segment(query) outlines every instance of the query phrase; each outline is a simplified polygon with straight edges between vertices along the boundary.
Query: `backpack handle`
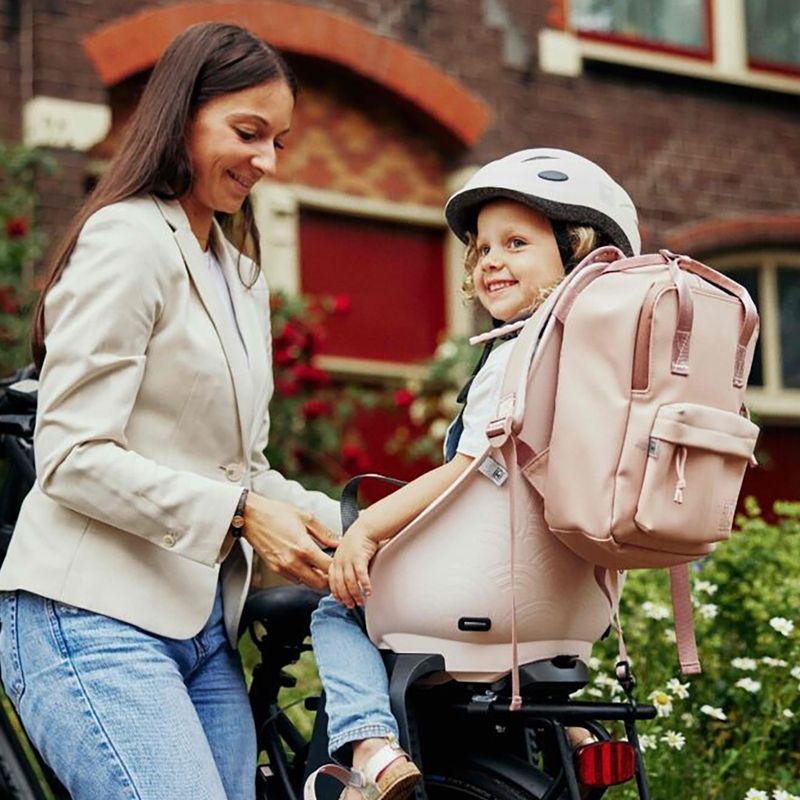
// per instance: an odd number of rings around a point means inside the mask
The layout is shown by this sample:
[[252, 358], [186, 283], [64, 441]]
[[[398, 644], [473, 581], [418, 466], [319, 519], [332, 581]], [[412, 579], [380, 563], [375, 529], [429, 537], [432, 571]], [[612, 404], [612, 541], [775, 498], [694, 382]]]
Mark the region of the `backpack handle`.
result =
[[685, 255], [677, 255], [668, 250], [660, 250], [659, 253], [665, 258], [676, 262], [681, 269], [692, 273], [713, 284], [737, 298], [743, 307], [744, 315], [736, 350], [734, 370], [733, 386], [737, 388], [743, 388], [745, 384], [745, 365], [748, 345], [751, 339], [758, 329], [758, 313], [748, 292], [739, 284], [727, 276], [708, 266]]
[[678, 315], [676, 329], [673, 339], [671, 362], [671, 372], [676, 375], [689, 376], [689, 358], [691, 335], [693, 320], [693, 301], [690, 290], [677, 262], [677, 257], [665, 251], [660, 251], [658, 255], [647, 254], [634, 257], [627, 257], [615, 247], [603, 247], [592, 252], [576, 267], [573, 273], [581, 272], [571, 280], [561, 296], [553, 312], [555, 317], [564, 324], [575, 300], [582, 290], [601, 274], [627, 271], [659, 263], [659, 256], [670, 266], [670, 273], [678, 293]]
[[689, 376], [689, 354], [694, 312], [694, 302], [684, 274], [680, 270], [677, 260], [668, 261], [669, 272], [677, 290], [678, 300], [678, 313], [676, 329], [673, 339], [671, 369], [673, 375]]

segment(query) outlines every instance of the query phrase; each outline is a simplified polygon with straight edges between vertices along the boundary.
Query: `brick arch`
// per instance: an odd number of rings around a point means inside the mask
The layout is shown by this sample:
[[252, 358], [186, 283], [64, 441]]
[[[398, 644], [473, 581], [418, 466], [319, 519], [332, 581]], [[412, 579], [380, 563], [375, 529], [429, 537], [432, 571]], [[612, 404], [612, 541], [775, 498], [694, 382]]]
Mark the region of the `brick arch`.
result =
[[700, 255], [716, 251], [768, 245], [800, 246], [800, 213], [788, 214], [753, 214], [742, 216], [713, 219], [676, 228], [669, 232], [664, 240], [666, 247], [674, 251]]
[[489, 107], [423, 56], [407, 46], [375, 33], [349, 17], [311, 7], [274, 0], [254, 2], [213, 2], [181, 3], [161, 8], [152, 8], [117, 20], [84, 37], [83, 47], [104, 84], [111, 86], [137, 73], [151, 68], [171, 40], [189, 25], [200, 21], [223, 21], [241, 24], [284, 51], [320, 58], [348, 68], [411, 102], [445, 129], [465, 147], [473, 146], [483, 134], [491, 118]]

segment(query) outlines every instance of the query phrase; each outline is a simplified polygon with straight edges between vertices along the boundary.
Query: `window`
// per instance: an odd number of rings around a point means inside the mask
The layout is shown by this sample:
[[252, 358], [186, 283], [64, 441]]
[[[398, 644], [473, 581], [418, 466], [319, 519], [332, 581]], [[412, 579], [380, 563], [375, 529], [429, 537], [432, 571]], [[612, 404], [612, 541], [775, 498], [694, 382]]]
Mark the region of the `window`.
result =
[[758, 308], [760, 316], [760, 333], [749, 381], [750, 402], [753, 408], [762, 414], [787, 418], [800, 418], [800, 252], [784, 251], [754, 251], [707, 260], [711, 265], [727, 273], [749, 291]]
[[654, 45], [659, 48], [681, 52], [691, 55], [710, 56], [710, 33], [709, 6], [707, 0], [572, 0], [569, 4], [570, 25], [581, 35], [601, 35], [611, 40]]
[[745, 0], [747, 40], [748, 61], [751, 67], [800, 73], [800, 4], [795, 0]]
[[550, 0], [549, 18], [551, 26], [540, 29], [538, 47], [539, 67], [545, 72], [573, 77], [580, 75], [588, 62], [608, 63], [778, 91], [800, 94], [800, 2], [796, 0]]
[[[262, 259], [271, 289], [289, 292], [341, 296], [349, 310], [326, 321], [327, 337], [322, 344], [320, 363], [324, 368], [340, 374], [411, 378], [425, 373], [423, 363], [433, 354], [442, 335], [465, 335], [473, 332], [472, 310], [460, 299], [463, 247], [446, 229], [440, 208], [366, 198], [299, 185], [262, 181], [253, 191], [254, 206], [261, 236]], [[453, 176], [453, 186], [464, 183], [463, 175]]]
[[343, 295], [348, 298], [350, 309], [347, 314], [332, 318], [326, 322], [327, 337], [321, 348], [322, 355], [398, 363], [422, 363], [432, 356], [446, 328], [444, 288], [444, 233], [440, 228], [418, 226], [301, 208], [299, 222], [300, 280], [303, 293], [313, 295]]

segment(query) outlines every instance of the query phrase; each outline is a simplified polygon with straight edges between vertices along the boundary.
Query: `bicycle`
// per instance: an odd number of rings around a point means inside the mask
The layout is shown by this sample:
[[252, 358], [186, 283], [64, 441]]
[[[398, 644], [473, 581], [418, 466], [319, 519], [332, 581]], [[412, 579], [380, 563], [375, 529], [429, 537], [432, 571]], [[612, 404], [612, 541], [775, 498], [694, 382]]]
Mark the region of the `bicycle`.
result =
[[[632, 675], [621, 676], [628, 699], [620, 702], [597, 703], [569, 700], [570, 696], [589, 682], [586, 664], [569, 655], [521, 666], [522, 709], [509, 711], [510, 689], [508, 677], [489, 685], [437, 680], [445, 671], [440, 655], [386, 653], [392, 708], [400, 727], [400, 743], [422, 770], [424, 779], [417, 787], [414, 800], [489, 800], [598, 800], [611, 785], [635, 780], [641, 800], [651, 798], [635, 722], [656, 717], [655, 707], [634, 702]], [[280, 586], [253, 592], [245, 605], [239, 634], [251, 636], [261, 657], [253, 672], [249, 696], [257, 730], [260, 758], [255, 777], [257, 800], [299, 800], [306, 776], [328, 760], [324, 696], [305, 696], [304, 707], [316, 713], [310, 738], [305, 737], [283, 709], [279, 692], [296, 681], [287, 670], [308, 649], [309, 619], [322, 594], [301, 586]], [[19, 503], [34, 479], [32, 440], [36, 398], [31, 384], [19, 384], [30, 376], [18, 375], [17, 380], [0, 383], [0, 450], [10, 462], [1, 493], [0, 556], [4, 555]], [[26, 754], [12, 708], [0, 702], [0, 800], [69, 800], [69, 795], [31, 749]], [[570, 725], [586, 727], [597, 741], [573, 752], [565, 729]], [[319, 777], [316, 791], [321, 800], [335, 800], [342, 787], [326, 776]], [[628, 742], [615, 741], [603, 722], [620, 721], [624, 726]]]

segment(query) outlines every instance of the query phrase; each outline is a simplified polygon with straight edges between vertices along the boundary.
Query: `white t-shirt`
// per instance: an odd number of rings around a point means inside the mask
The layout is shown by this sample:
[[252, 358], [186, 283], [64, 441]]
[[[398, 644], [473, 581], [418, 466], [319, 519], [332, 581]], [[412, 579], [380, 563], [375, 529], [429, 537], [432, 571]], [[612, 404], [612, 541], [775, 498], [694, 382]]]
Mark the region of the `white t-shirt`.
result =
[[229, 288], [221, 265], [211, 246], [206, 252], [208, 264], [212, 279], [224, 306], [229, 312], [234, 323], [246, 356], [248, 356], [247, 348], [239, 326]]
[[475, 458], [482, 454], [489, 445], [486, 430], [487, 425], [496, 415], [503, 377], [515, 339], [502, 342], [494, 347], [485, 364], [475, 376], [469, 389], [462, 419], [463, 429], [456, 452]]

